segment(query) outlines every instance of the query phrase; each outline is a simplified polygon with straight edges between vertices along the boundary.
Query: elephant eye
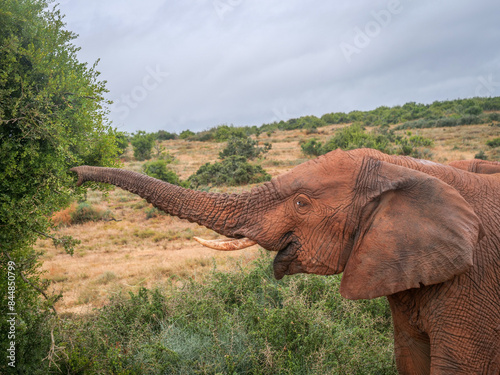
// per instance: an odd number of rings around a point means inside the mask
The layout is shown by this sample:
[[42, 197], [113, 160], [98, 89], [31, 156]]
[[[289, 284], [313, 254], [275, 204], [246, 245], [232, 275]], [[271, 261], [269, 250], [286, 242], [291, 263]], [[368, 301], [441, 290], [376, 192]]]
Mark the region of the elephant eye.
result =
[[303, 213], [307, 211], [311, 208], [311, 203], [310, 199], [306, 196], [302, 194], [301, 194], [295, 198], [294, 203], [296, 209], [299, 213]]

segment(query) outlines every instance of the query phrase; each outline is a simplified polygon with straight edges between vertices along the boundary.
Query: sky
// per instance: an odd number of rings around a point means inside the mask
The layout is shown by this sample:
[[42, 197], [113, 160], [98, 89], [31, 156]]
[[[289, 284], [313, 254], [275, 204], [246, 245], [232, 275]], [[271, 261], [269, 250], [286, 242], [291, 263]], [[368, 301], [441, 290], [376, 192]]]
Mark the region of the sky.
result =
[[59, 0], [59, 8], [64, 15], [67, 29], [79, 35], [73, 43], [81, 48], [77, 58], [92, 65], [99, 58], [98, 69], [109, 91], [107, 98], [113, 101], [109, 115], [113, 127], [126, 132], [165, 130], [178, 133], [186, 129], [201, 131], [223, 124], [238, 126], [263, 124], [308, 115], [321, 116], [326, 113], [373, 109], [380, 106], [393, 106], [411, 102], [423, 103], [479, 96], [500, 96], [500, 0], [467, 1], [459, 0], [320, 1], [276, 0], [104, 0]]

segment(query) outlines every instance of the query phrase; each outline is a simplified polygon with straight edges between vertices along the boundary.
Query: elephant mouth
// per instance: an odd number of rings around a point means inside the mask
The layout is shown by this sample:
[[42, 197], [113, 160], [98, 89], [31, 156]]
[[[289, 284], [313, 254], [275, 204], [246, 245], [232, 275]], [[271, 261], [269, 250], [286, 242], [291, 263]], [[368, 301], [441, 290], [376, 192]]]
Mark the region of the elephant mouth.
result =
[[274, 273], [275, 278], [278, 280], [282, 279], [286, 275], [290, 275], [298, 273], [304, 273], [305, 271], [304, 267], [298, 259], [298, 254], [300, 251], [300, 247], [296, 242], [291, 242], [284, 248], [278, 251], [273, 263]]

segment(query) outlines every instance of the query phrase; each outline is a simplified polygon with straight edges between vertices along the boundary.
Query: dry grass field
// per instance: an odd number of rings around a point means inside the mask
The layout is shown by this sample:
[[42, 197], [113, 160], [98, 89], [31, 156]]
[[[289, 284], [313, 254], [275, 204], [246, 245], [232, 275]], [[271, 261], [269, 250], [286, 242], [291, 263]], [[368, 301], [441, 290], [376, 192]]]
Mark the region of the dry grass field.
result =
[[[44, 253], [42, 258], [45, 277], [53, 281], [51, 290], [63, 293], [63, 297], [56, 305], [59, 311], [66, 313], [84, 313], [103, 305], [111, 295], [122, 292], [135, 291], [142, 286], [149, 287], [163, 283], [167, 280], [181, 276], [201, 277], [212, 268], [225, 269], [238, 264], [227, 259], [233, 258], [245, 264], [259, 256], [260, 250], [255, 246], [238, 252], [222, 253], [202, 247], [191, 237], [217, 238], [218, 235], [203, 227], [154, 211], [148, 203], [132, 194], [117, 188], [107, 194], [95, 191], [87, 193], [89, 203], [104, 210], [109, 210], [115, 221], [101, 221], [60, 227], [58, 236], [69, 235], [81, 240], [73, 256], [66, 254], [62, 248], [56, 248], [50, 239], [40, 240], [36, 247]], [[431, 149], [433, 161], [446, 163], [452, 160], [471, 159], [478, 151], [487, 149], [486, 141], [499, 136], [500, 130], [499, 126], [478, 125], [414, 130], [412, 134], [432, 138], [435, 143]], [[322, 141], [329, 139], [336, 129], [346, 125], [333, 125], [320, 129], [320, 134], [306, 135], [304, 130], [276, 132], [269, 137], [262, 133], [260, 141], [272, 141], [272, 149], [260, 163], [272, 176], [280, 175], [308, 159], [301, 152], [299, 141], [314, 137]], [[208, 142], [192, 142], [181, 140], [171, 140], [163, 143], [167, 150], [177, 158], [172, 167], [181, 179], [186, 179], [204, 163], [215, 161], [224, 144]], [[122, 167], [140, 172], [142, 163], [134, 161], [129, 150]], [[233, 188], [213, 189], [220, 192], [238, 192], [252, 188], [250, 186]], [[64, 223], [73, 207], [56, 214], [58, 220]]]

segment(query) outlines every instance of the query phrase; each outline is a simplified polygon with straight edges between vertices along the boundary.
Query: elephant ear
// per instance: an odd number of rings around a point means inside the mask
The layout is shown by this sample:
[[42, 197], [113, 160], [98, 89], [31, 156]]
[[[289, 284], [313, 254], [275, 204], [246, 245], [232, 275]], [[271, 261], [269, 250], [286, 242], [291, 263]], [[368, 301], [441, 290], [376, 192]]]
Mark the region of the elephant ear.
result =
[[358, 194], [362, 194], [366, 200], [353, 249], [345, 267], [339, 292], [348, 299], [368, 299], [391, 294], [412, 288], [444, 282], [469, 269], [473, 263], [473, 251], [478, 241], [482, 226], [473, 209], [453, 187], [434, 177], [418, 171], [380, 161], [370, 160], [364, 174], [357, 181]]

